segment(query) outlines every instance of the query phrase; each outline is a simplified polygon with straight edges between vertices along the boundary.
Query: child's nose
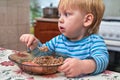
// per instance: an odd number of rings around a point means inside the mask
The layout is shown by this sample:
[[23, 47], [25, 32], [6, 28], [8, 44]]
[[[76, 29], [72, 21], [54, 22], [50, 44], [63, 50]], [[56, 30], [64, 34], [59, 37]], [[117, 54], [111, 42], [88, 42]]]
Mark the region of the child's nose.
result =
[[59, 22], [62, 23], [64, 23], [64, 19], [63, 18], [59, 18]]

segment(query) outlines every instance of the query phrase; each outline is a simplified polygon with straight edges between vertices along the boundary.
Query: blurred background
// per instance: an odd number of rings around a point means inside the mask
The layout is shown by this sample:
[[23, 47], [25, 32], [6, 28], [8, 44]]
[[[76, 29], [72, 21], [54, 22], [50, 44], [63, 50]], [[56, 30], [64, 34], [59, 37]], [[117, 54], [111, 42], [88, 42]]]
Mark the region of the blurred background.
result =
[[[29, 33], [34, 35], [43, 43], [49, 40], [53, 37], [59, 34], [60, 34], [57, 28], [58, 14], [57, 8], [59, 0], [0, 0], [0, 47], [1, 47], [14, 50], [19, 50], [21, 51], [26, 50], [26, 46], [22, 43], [19, 40], [19, 39], [22, 34]], [[120, 71], [120, 30], [120, 4], [119, 6], [120, 0], [103, 0], [105, 4], [105, 8], [106, 7], [104, 16], [100, 26], [99, 34], [104, 38], [108, 48], [110, 55], [110, 61], [111, 63], [109, 69], [114, 69], [112, 70]]]

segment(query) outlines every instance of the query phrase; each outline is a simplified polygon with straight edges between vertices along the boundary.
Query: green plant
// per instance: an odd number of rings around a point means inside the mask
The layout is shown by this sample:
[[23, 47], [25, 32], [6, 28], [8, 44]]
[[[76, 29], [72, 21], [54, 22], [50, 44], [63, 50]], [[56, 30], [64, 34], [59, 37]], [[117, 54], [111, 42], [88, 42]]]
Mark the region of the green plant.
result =
[[42, 13], [42, 10], [40, 4], [38, 0], [30, 0], [30, 18], [32, 25], [36, 17], [41, 17]]

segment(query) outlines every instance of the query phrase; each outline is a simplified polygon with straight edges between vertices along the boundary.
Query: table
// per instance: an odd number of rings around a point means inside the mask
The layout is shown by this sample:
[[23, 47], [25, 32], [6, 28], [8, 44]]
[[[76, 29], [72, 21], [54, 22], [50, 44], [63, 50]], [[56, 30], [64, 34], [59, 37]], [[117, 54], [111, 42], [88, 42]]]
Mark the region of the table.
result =
[[17, 51], [15, 50], [11, 50], [3, 48], [0, 48], [0, 80], [120, 80], [120, 73], [112, 71], [107, 70], [100, 74], [92, 76], [87, 76], [76, 78], [69, 78], [65, 77], [63, 73], [58, 73], [50, 75], [34, 75], [28, 74], [24, 72], [14, 63], [8, 59], [8, 57], [9, 55], [14, 53], [15, 52]]

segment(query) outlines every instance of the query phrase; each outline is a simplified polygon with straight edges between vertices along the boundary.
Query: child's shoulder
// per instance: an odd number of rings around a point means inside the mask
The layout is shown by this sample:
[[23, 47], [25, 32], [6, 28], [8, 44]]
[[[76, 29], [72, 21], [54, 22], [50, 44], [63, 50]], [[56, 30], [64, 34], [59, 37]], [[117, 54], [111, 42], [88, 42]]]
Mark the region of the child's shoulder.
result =
[[89, 40], [90, 39], [93, 41], [103, 41], [104, 40], [103, 37], [102, 37], [98, 34], [92, 34], [89, 36]]

